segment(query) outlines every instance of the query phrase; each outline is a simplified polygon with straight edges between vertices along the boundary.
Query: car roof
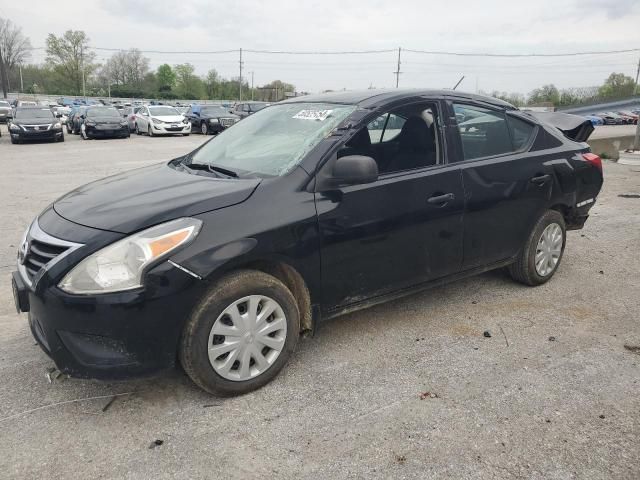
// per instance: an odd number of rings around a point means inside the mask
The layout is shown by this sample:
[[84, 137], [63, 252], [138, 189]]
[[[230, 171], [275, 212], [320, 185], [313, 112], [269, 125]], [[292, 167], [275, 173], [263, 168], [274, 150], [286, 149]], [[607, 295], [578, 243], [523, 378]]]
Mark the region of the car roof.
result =
[[443, 96], [448, 96], [477, 101], [498, 106], [504, 108], [515, 109], [513, 105], [493, 97], [451, 90], [441, 89], [369, 89], [362, 90], [330, 92], [297, 97], [286, 100], [279, 103], [331, 103], [352, 105], [356, 105], [366, 108], [373, 108], [389, 102], [406, 98], [428, 96], [434, 97]]

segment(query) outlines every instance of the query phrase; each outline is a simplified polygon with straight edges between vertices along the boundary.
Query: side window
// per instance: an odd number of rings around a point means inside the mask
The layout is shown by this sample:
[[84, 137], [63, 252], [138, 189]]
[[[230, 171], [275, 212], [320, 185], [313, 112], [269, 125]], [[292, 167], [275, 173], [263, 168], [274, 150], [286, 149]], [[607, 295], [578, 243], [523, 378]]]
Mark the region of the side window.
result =
[[242, 110], [245, 112], [250, 112], [250, 109], [248, 104], [244, 104], [246, 105], [243, 105]]
[[401, 171], [427, 167], [438, 164], [441, 152], [438, 131], [438, 114], [435, 104], [427, 102], [422, 102], [404, 106], [382, 114], [358, 130], [345, 144], [338, 152], [338, 158], [349, 155], [361, 155], [373, 157], [377, 164], [380, 174], [386, 174]]
[[507, 114], [507, 121], [511, 130], [513, 144], [514, 150], [519, 150], [526, 146], [528, 143], [535, 130], [535, 126], [519, 118]]
[[189, 107], [186, 113], [186, 115], [192, 115], [194, 111], [195, 110], [191, 107]]
[[453, 104], [464, 154], [464, 160], [468, 160], [478, 158], [503, 154], [513, 151], [510, 134], [504, 113], [473, 105]]
[[378, 117], [368, 124], [367, 127], [372, 143], [379, 143], [385, 141], [391, 141], [399, 134], [405, 121], [405, 119], [392, 113], [387, 113]]

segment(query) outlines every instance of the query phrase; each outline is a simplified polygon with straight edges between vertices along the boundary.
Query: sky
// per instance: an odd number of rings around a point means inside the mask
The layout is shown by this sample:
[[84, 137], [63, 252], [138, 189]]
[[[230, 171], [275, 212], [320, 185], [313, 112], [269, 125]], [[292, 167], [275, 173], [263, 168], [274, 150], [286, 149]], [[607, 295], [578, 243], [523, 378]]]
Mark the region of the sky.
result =
[[[319, 0], [237, 1], [113, 0], [98, 2], [66, 0], [30, 0], [28, 9], [20, 2], [0, 0], [0, 17], [8, 18], [22, 27], [34, 47], [43, 47], [48, 33], [60, 35], [67, 29], [85, 30], [93, 47], [163, 52], [206, 52], [243, 49], [244, 75], [251, 84], [251, 71], [256, 86], [278, 79], [294, 84], [298, 91], [316, 92], [331, 89], [387, 88], [395, 86], [398, 48], [402, 46], [399, 87], [451, 88], [465, 75], [458, 89], [466, 91], [501, 91], [526, 93], [543, 84], [553, 83], [560, 88], [599, 86], [612, 71], [635, 77], [640, 55], [640, 0], [539, 0], [527, 2], [520, 0], [458, 0], [454, 2], [423, 0]], [[213, 67], [224, 77], [239, 76], [238, 52], [226, 53], [145, 53], [154, 69], [161, 64], [191, 63], [202, 76]], [[442, 51], [464, 53], [518, 54], [548, 54], [621, 50], [638, 49], [628, 53], [563, 57], [478, 57], [423, 54], [403, 50]], [[304, 55], [255, 53], [246, 50], [295, 51], [385, 51], [381, 53]], [[33, 51], [31, 62], [42, 63], [46, 53], [42, 49]], [[97, 61], [104, 62], [113, 52], [97, 50]]]

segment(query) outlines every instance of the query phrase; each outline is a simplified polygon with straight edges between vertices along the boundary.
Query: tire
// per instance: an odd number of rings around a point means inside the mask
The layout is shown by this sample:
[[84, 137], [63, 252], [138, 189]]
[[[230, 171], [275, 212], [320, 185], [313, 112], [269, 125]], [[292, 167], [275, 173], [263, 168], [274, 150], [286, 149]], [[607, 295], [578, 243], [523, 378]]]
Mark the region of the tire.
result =
[[[509, 272], [512, 278], [517, 281], [526, 285], [535, 286], [545, 283], [554, 275], [561, 262], [566, 243], [566, 228], [564, 218], [558, 211], [552, 210], [548, 210], [539, 218], [526, 241], [522, 250], [513, 264], [509, 266]], [[559, 247], [559, 251], [556, 262], [551, 267], [550, 262], [543, 262], [542, 270], [536, 267], [536, 258], [537, 254], [541, 254], [540, 261], [550, 256], [548, 255], [544, 256], [544, 251], [538, 251], [539, 243], [543, 241], [542, 236], [545, 231], [550, 232], [555, 231], [562, 233], [561, 243], [554, 235], [556, 248]], [[555, 225], [560, 228], [557, 230], [551, 225]], [[543, 250], [546, 245], [542, 245]], [[555, 258], [555, 254], [551, 256]]]
[[149, 123], [147, 133], [149, 137], [153, 137], [154, 136], [151, 125]]
[[19, 140], [17, 140], [12, 137], [11, 138], [11, 143], [14, 144], [19, 144]]
[[57, 141], [57, 142], [61, 142], [60, 143], [65, 141], [65, 138], [63, 134]]
[[72, 134], [72, 131], [69, 125], [69, 122], [68, 124], [67, 122], [66, 127], [67, 134]]
[[138, 135], [142, 135], [142, 133], [139, 129], [137, 122], [135, 125], [135, 133]]
[[[265, 273], [251, 270], [243, 270], [226, 275], [213, 285], [206, 296], [194, 310], [185, 325], [180, 342], [179, 353], [180, 362], [188, 376], [202, 389], [212, 394], [224, 396], [244, 394], [262, 387], [273, 379], [284, 366], [295, 349], [299, 337], [300, 327], [300, 315], [294, 296], [281, 281]], [[237, 327], [224, 312], [238, 304], [238, 312], [242, 312], [243, 305], [248, 308], [248, 296], [254, 299], [263, 298], [266, 302], [273, 301], [280, 309], [269, 315], [267, 321], [275, 326], [286, 326], [286, 336], [281, 330], [272, 332], [281, 347], [280, 354], [261, 343], [258, 334], [240, 333], [236, 337], [243, 346], [218, 356], [215, 360], [220, 364], [230, 364], [225, 376], [223, 366], [216, 370], [209, 358], [209, 346], [223, 343], [227, 337], [213, 334], [214, 324], [221, 328], [229, 328], [229, 322], [237, 331]], [[253, 377], [245, 379], [230, 379], [231, 374], [241, 377], [244, 363], [239, 361], [244, 358], [248, 358], [247, 369], [254, 368], [249, 373]], [[260, 357], [264, 362], [271, 356], [270, 364], [260, 372], [260, 365], [252, 355], [260, 351]], [[244, 357], [240, 348], [250, 352], [248, 357]], [[266, 305], [262, 300], [258, 305]], [[246, 310], [243, 315], [251, 314]], [[251, 351], [257, 347], [261, 349]]]
[[206, 122], [202, 122], [201, 125], [201, 133], [204, 135], [208, 135], [209, 133], [209, 128], [207, 123]]
[[181, 135], [185, 136], [185, 137], [190, 135], [190, 133], [184, 133]]

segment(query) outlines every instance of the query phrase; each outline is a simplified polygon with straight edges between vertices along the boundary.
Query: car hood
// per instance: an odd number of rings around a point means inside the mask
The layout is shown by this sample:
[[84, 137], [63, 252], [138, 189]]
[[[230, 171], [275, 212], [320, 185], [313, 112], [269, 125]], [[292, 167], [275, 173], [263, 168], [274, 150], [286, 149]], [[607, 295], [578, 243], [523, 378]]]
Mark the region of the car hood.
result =
[[95, 118], [91, 118], [85, 119], [98, 123], [107, 123], [111, 124], [116, 123], [120, 123], [124, 121], [124, 117], [93, 117]]
[[191, 216], [240, 203], [248, 199], [259, 184], [261, 179], [222, 179], [180, 171], [162, 163], [111, 176], [83, 186], [68, 193], [54, 202], [54, 209], [63, 218], [84, 226], [121, 233], [128, 234], [147, 227], [184, 216]]
[[43, 125], [55, 123], [58, 120], [52, 117], [50, 118], [35, 117], [31, 118], [27, 117], [23, 117], [21, 118], [12, 120], [12, 123], [18, 125]]
[[174, 116], [159, 116], [151, 114], [150, 116], [153, 118], [156, 118], [165, 122], [181, 122], [184, 120], [184, 116], [180, 115]]

